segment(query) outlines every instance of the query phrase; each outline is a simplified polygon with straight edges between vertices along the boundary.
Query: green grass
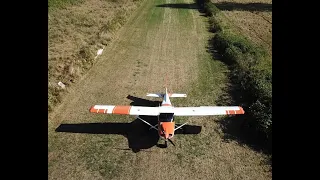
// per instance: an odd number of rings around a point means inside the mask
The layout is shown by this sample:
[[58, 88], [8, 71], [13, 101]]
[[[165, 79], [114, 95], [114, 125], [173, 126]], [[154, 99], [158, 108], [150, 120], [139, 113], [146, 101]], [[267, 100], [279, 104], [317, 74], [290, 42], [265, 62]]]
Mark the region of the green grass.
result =
[[[192, 22], [193, 22], [192, 18], [193, 18], [190, 11], [193, 11], [187, 8], [176, 8], [178, 9], [174, 9], [178, 11], [178, 13], [179, 23], [183, 25], [181, 26], [183, 30], [187, 30], [192, 27]], [[178, 4], [188, 5], [188, 3], [187, 3], [183, 0], [178, 0], [177, 3]]]
[[[86, 166], [92, 171], [96, 171], [100, 173], [103, 177], [106, 177], [111, 178], [116, 176], [124, 170], [118, 165], [121, 164], [121, 159], [118, 159], [118, 157], [112, 156], [112, 152], [111, 149], [107, 149], [104, 147], [109, 147], [114, 146], [117, 142], [119, 140], [124, 137], [117, 135], [113, 135], [109, 136], [103, 135], [99, 135], [99, 137], [96, 136], [94, 142], [90, 142], [91, 136], [89, 136], [86, 138], [89, 142], [86, 143], [86, 148], [81, 149], [81, 159], [83, 159], [85, 163], [86, 161]], [[104, 154], [104, 157], [99, 155]]]
[[[213, 58], [210, 53], [203, 51], [199, 51], [197, 56], [198, 62], [198, 78], [193, 82], [185, 87], [186, 90], [188, 90], [187, 98], [176, 98], [172, 99], [172, 101], [176, 107], [183, 106], [213, 106], [219, 104], [221, 96], [227, 96], [224, 89], [228, 86], [229, 82], [228, 76], [229, 72], [228, 67], [222, 62]], [[187, 136], [179, 136], [178, 134], [176, 140], [188, 147], [185, 149], [184, 156], [185, 156], [191, 159], [196, 158], [205, 159], [208, 149], [207, 145], [212, 143], [213, 139], [217, 138], [217, 134], [213, 131], [215, 130], [210, 128], [209, 133], [202, 133], [197, 135]], [[178, 125], [187, 122], [188, 122], [188, 117], [175, 117], [175, 121]], [[200, 122], [208, 121], [208, 122], [220, 119], [225, 116], [216, 116], [214, 117], [204, 117], [204, 120]], [[230, 98], [222, 105], [230, 105]], [[193, 121], [188, 123], [192, 125], [196, 125], [200, 123]], [[195, 165], [195, 162], [192, 161], [188, 162], [191, 166]], [[177, 155], [179, 161], [183, 161], [180, 156]], [[209, 125], [210, 126], [215, 123], [210, 122]], [[205, 42], [202, 43], [206, 44]]]
[[[217, 104], [218, 100], [224, 93], [224, 88], [228, 85], [229, 81], [227, 76], [229, 71], [227, 67], [221, 62], [213, 59], [209, 53], [202, 53], [198, 54], [199, 62], [198, 61], [199, 66], [198, 79], [193, 82], [189, 85], [187, 89], [189, 90], [188, 95], [187, 93], [188, 98], [177, 98], [173, 100], [177, 106], [185, 106], [186, 104], [191, 106], [203, 106]], [[179, 117], [177, 117], [177, 123], [181, 122], [180, 121]]]
[[[152, 11], [149, 12], [147, 16], [151, 16], [151, 17], [148, 23], [149, 23], [149, 27], [156, 27], [163, 21], [164, 15], [164, 10], [165, 9], [161, 8], [154, 7]], [[163, 0], [155, 0], [155, 6], [160, 5], [166, 2]]]

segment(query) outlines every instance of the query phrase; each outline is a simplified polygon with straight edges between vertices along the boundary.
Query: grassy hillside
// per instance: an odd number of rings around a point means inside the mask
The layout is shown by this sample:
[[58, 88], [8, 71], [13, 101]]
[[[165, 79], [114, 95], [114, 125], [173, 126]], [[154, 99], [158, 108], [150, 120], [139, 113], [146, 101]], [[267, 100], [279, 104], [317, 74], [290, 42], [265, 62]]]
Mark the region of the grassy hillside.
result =
[[[66, 91], [70, 90], [73, 84], [77, 82], [92, 66], [97, 60], [97, 51], [107, 46], [116, 38], [116, 34], [119, 28], [123, 26], [132, 13], [140, 4], [140, 0], [48, 0], [49, 9], [48, 26], [48, 77], [48, 110], [49, 112], [60, 102]], [[65, 86], [65, 88], [60, 87], [57, 83], [62, 82]]]

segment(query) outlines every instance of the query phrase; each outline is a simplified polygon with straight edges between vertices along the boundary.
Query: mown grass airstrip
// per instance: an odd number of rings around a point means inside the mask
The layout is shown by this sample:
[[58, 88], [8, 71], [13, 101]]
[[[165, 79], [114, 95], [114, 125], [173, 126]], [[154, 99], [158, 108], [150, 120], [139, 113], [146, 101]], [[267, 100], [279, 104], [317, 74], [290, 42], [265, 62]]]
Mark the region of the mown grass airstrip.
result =
[[[189, 117], [176, 119], [178, 123], [189, 121], [189, 125], [202, 126], [200, 134], [190, 135], [176, 135], [174, 141], [176, 145], [163, 149], [156, 146], [157, 139], [153, 139], [154, 133], [133, 117], [123, 116], [108, 116], [88, 113], [88, 108], [94, 104], [123, 104], [128, 105], [131, 101], [125, 98], [128, 94], [147, 99], [144, 94], [148, 91], [153, 92], [163, 91], [166, 73], [168, 77], [167, 85], [170, 92], [187, 93], [188, 98], [173, 98], [172, 103], [176, 106], [190, 106], [228, 104], [231, 98], [225, 90], [230, 84], [228, 77], [229, 72], [228, 67], [221, 61], [213, 58], [208, 50], [208, 41], [212, 35], [207, 30], [207, 18], [202, 16], [197, 9], [187, 8], [194, 5], [192, 0], [180, 1], [175, 1], [155, 0], [157, 1], [144, 1], [131, 20], [124, 25], [118, 36], [104, 51], [99, 60], [79, 83], [75, 83], [75, 91], [71, 92], [61, 106], [49, 120], [48, 139], [49, 179], [163, 179], [168, 177], [180, 179], [271, 179], [270, 166], [265, 163], [266, 156], [262, 153], [253, 150], [249, 147], [236, 141], [225, 141], [219, 122], [224, 117]], [[130, 145], [140, 146], [141, 151], [137, 153], [130, 149]], [[158, 6], [164, 4], [174, 4], [171, 8]], [[123, 133], [127, 124], [131, 128]], [[164, 15], [157, 18], [153, 13]], [[225, 102], [220, 102], [221, 97], [225, 98]], [[88, 132], [86, 133], [71, 133], [76, 132]], [[189, 30], [184, 26], [190, 26]]]

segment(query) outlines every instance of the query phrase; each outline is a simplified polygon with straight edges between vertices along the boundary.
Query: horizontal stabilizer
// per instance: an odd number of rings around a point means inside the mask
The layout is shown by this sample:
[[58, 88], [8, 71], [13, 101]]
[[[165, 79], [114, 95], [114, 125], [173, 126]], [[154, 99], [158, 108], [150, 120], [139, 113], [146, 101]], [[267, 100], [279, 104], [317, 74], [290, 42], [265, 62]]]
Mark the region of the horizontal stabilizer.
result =
[[156, 93], [148, 93], [147, 96], [150, 97], [156, 97], [163, 98], [164, 96], [164, 94]]
[[171, 93], [173, 94], [169, 94], [169, 97], [187, 97], [187, 95], [185, 94]]

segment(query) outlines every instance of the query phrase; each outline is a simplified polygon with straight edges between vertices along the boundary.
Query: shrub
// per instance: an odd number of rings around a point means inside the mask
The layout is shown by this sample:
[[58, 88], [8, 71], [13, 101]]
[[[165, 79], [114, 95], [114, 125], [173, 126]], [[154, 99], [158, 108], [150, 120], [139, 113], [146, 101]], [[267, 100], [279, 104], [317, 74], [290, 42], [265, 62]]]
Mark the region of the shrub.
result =
[[[245, 126], [250, 128], [249, 131], [255, 131], [259, 134], [262, 134], [267, 141], [267, 145], [271, 148], [272, 140], [272, 70], [271, 61], [267, 55], [266, 50], [253, 44], [246, 38], [240, 35], [236, 35], [225, 26], [222, 26], [221, 21], [217, 18], [220, 11], [215, 5], [208, 0], [197, 0], [198, 4], [202, 7], [205, 13], [209, 16], [210, 30], [216, 33], [213, 39], [209, 41], [214, 48], [222, 55], [222, 60], [231, 67], [231, 80], [234, 84], [238, 84], [241, 95], [244, 97], [240, 103], [244, 105], [246, 119]], [[204, 6], [200, 5], [204, 2]]]

